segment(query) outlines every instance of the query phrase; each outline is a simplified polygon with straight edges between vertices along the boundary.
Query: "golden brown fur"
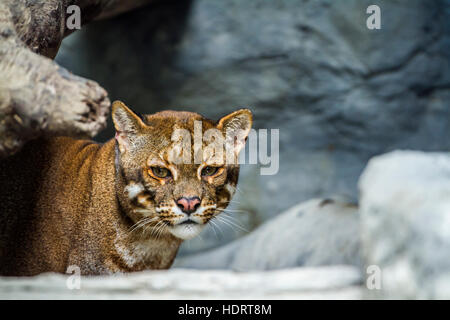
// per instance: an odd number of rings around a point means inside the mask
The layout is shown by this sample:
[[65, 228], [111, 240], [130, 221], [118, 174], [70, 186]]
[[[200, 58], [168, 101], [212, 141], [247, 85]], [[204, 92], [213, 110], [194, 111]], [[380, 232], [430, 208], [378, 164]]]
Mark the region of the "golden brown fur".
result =
[[[171, 138], [174, 128], [183, 128], [193, 132], [194, 120], [201, 121], [204, 131], [212, 127], [224, 131], [239, 127], [248, 134], [251, 124], [251, 113], [247, 110], [241, 110], [223, 118], [217, 123], [206, 119], [196, 113], [167, 111], [140, 118], [120, 102], [116, 102], [113, 107], [113, 118], [116, 128], [116, 138], [102, 144], [65, 137], [42, 138], [29, 142], [19, 153], [0, 162], [0, 275], [32, 275], [50, 271], [64, 273], [71, 264], [80, 267], [82, 274], [105, 274], [153, 269], [169, 268], [183, 239], [196, 235], [206, 223], [226, 207], [230, 200], [237, 182], [239, 169], [237, 164], [216, 163], [217, 173], [209, 176], [203, 174], [206, 164], [172, 164], [166, 153], [174, 147]], [[177, 208], [178, 198], [194, 196], [202, 200], [200, 208], [189, 216]], [[162, 169], [166, 168], [171, 175], [162, 179], [154, 175], [155, 160]], [[236, 155], [242, 147], [243, 141], [236, 150]]]

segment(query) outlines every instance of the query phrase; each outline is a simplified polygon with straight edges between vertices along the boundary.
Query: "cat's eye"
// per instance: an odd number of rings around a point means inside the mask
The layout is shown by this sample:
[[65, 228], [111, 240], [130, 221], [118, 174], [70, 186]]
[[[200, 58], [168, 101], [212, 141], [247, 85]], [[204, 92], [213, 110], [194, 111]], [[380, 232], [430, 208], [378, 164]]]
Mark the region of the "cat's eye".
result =
[[202, 169], [201, 174], [203, 176], [211, 176], [215, 174], [218, 170], [220, 168], [211, 166], [207, 166]]
[[162, 167], [152, 167], [148, 170], [152, 172], [148, 172], [156, 177], [159, 178], [167, 178], [171, 176], [171, 173], [169, 169]]

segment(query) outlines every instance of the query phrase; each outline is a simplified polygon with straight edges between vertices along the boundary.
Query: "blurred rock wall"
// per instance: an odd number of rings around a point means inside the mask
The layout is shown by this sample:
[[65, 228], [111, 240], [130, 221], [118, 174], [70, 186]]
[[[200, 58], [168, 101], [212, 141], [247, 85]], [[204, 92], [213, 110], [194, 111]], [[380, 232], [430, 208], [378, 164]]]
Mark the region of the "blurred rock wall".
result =
[[[256, 128], [280, 128], [280, 168], [277, 175], [261, 176], [257, 167], [250, 165], [243, 166], [235, 208], [250, 214], [234, 213], [235, 221], [247, 229], [251, 229], [290, 206], [311, 198], [337, 194], [356, 199], [358, 178], [369, 157], [395, 149], [405, 148], [429, 151], [450, 149], [450, 113], [450, 1], [443, 1], [289, 0], [282, 1], [256, 0], [194, 0], [166, 2], [123, 15], [114, 19], [91, 24], [65, 40], [56, 60], [75, 73], [95, 80], [108, 89], [111, 99], [121, 99], [140, 113], [150, 113], [167, 108], [200, 112], [210, 118], [217, 118], [243, 105], [253, 109]], [[203, 234], [201, 239], [188, 242], [183, 250], [187, 252], [218, 245], [243, 235], [240, 229], [223, 225], [221, 235], [216, 237], [212, 230]], [[366, 7], [375, 3], [381, 7], [381, 30], [369, 30], [366, 26]], [[97, 138], [103, 140], [113, 136], [111, 127]]]

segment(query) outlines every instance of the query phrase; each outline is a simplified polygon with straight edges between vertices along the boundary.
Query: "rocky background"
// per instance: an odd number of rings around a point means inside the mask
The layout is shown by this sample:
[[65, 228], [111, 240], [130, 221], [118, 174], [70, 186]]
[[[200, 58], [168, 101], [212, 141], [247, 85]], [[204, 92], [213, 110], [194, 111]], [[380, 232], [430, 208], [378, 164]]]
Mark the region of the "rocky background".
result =
[[[200, 112], [210, 118], [217, 118], [242, 106], [251, 107], [257, 129], [280, 129], [279, 173], [268, 176], [260, 175], [259, 165], [243, 165], [239, 189], [227, 220], [218, 229], [208, 228], [200, 239], [185, 242], [172, 271], [150, 272], [109, 280], [92, 278], [84, 280], [84, 291], [68, 292], [62, 276], [44, 275], [34, 279], [1, 279], [0, 297], [49, 298], [53, 297], [126, 298], [272, 297], [298, 298], [450, 298], [449, 229], [450, 156], [447, 152], [450, 146], [450, 1], [287, 0], [283, 1], [193, 0], [157, 3], [112, 19], [92, 23], [64, 40], [56, 61], [76, 74], [97, 81], [108, 90], [111, 100], [120, 99], [140, 113], [150, 113], [168, 108]], [[366, 29], [366, 7], [375, 3], [381, 7], [381, 30]], [[102, 142], [113, 136], [112, 125], [96, 138]], [[223, 269], [205, 272], [191, 269]], [[399, 149], [417, 150], [390, 152]]]
[[[90, 24], [64, 41], [56, 61], [75, 73], [97, 81], [109, 91], [111, 100], [120, 99], [141, 113], [150, 113], [168, 108], [195, 111], [215, 119], [241, 106], [249, 106], [254, 113], [255, 128], [280, 129], [279, 171], [276, 175], [262, 176], [257, 165], [243, 165], [235, 209], [245, 211], [233, 214], [242, 228], [222, 225], [217, 237], [212, 229], [184, 246], [182, 254], [219, 246], [237, 238], [289, 207], [308, 199], [336, 195], [355, 201], [357, 197], [357, 180], [367, 162], [372, 156], [396, 149], [415, 149], [429, 151], [450, 149], [450, 66], [450, 1], [375, 1], [287, 0], [283, 1], [193, 0], [166, 2], [149, 6], [113, 19]], [[372, 3], [381, 7], [381, 30], [369, 30], [366, 26], [366, 9]], [[101, 142], [113, 136], [112, 125], [97, 137]]]

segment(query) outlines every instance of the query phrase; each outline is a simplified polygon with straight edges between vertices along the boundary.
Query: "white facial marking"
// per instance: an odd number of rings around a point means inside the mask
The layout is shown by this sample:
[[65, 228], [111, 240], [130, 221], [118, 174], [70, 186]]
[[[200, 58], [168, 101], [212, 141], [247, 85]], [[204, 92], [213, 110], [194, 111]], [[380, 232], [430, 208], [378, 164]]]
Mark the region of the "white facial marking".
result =
[[169, 165], [170, 170], [173, 178], [175, 182], [176, 181], [177, 181], [178, 176], [178, 172], [175, 166], [173, 165]]
[[173, 206], [169, 208], [175, 213], [175, 214], [185, 216], [186, 214], [177, 206]]
[[215, 209], [216, 207], [215, 203], [214, 205], [208, 206], [203, 206], [196, 210], [193, 214], [197, 214], [199, 215], [206, 211], [206, 210], [211, 209]]
[[137, 197], [140, 193], [144, 191], [144, 188], [142, 184], [133, 182], [131, 183], [125, 187], [125, 191], [127, 192], [129, 199], [133, 199]]
[[201, 216], [206, 210], [211, 209], [215, 209], [217, 205], [212, 205], [210, 206], [202, 207], [198, 208], [195, 212], [189, 215], [185, 214], [180, 208], [176, 207], [169, 208], [173, 211], [171, 212], [175, 213], [180, 218], [173, 222], [179, 224], [184, 222], [188, 220], [190, 220], [197, 223], [198, 224], [202, 225], [203, 223]]
[[179, 224], [169, 228], [169, 231], [175, 236], [179, 238], [184, 240], [188, 240], [193, 238], [199, 234], [203, 229], [206, 225], [194, 224]]
[[[173, 206], [171, 207], [166, 207], [156, 208], [156, 210], [158, 213], [165, 210], [169, 210], [178, 215], [183, 216], [188, 216], [177, 206]], [[191, 214], [191, 216], [195, 215], [199, 215], [203, 213], [205, 211], [209, 209], [215, 209], [216, 207], [215, 203], [214, 205], [208, 206], [203, 206], [199, 207], [196, 211]]]
[[234, 195], [234, 194], [236, 190], [236, 188], [230, 184], [226, 184], [225, 187], [225, 189], [229, 192], [230, 196]]

